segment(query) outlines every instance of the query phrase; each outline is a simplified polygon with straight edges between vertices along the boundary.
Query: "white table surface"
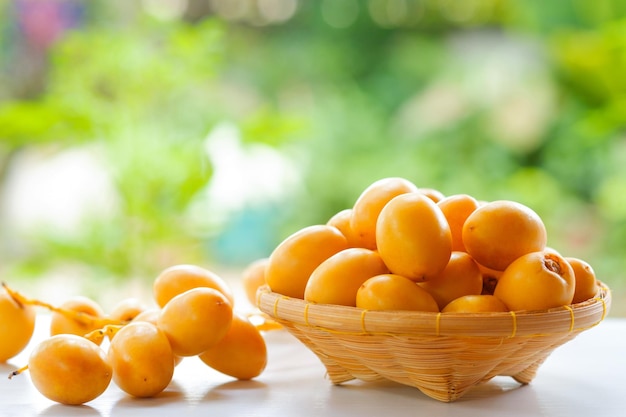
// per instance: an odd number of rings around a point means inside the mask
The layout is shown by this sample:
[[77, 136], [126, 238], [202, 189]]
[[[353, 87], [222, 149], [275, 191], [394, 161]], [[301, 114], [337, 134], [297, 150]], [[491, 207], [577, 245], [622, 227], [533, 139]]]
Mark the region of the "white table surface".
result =
[[[282, 330], [266, 333], [269, 355], [268, 366], [262, 375], [251, 381], [238, 381], [213, 371], [196, 358], [186, 358], [175, 370], [174, 380], [166, 390], [155, 398], [138, 399], [127, 396], [112, 383], [102, 396], [82, 406], [66, 406], [54, 403], [39, 394], [33, 386], [27, 372], [10, 380], [6, 377], [0, 378], [0, 416], [91, 416], [100, 417], [115, 416], [180, 417], [194, 416], [237, 417], [254, 416], [372, 416], [456, 416], [471, 417], [508, 416], [619, 417], [626, 416], [626, 319], [616, 319], [609, 317], [598, 326], [580, 334], [575, 339], [556, 349], [543, 365], [531, 385], [522, 386], [507, 377], [499, 377], [476, 387], [455, 403], [444, 403], [431, 399], [414, 388], [392, 383], [368, 383], [352, 381], [340, 386], [333, 386], [325, 376], [325, 369], [313, 354], [291, 335]], [[28, 349], [5, 364], [0, 364], [0, 372], [6, 375], [26, 363]], [[45, 320], [39, 320], [34, 340], [45, 336], [47, 329]]]

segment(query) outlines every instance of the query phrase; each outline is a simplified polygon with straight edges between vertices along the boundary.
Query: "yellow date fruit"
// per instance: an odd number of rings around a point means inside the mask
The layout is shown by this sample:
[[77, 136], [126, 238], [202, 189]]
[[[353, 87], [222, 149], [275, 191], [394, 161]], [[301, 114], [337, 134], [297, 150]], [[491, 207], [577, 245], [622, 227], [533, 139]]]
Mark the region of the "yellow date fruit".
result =
[[456, 194], [444, 198], [437, 203], [447, 220], [451, 230], [452, 240], [452, 251], [466, 251], [462, 238], [463, 225], [470, 214], [478, 208], [479, 204], [477, 200], [471, 196], [466, 194]]
[[356, 306], [356, 297], [358, 289], [366, 280], [374, 276], [390, 272], [376, 251], [363, 248], [349, 248], [337, 253], [323, 262], [313, 271], [306, 287], [304, 296], [305, 300], [317, 303]]
[[423, 289], [416, 283], [408, 278], [392, 274], [383, 274], [370, 278], [364, 282], [357, 292], [356, 307], [371, 310], [406, 310], [438, 312], [439, 308], [435, 300], [430, 293]]
[[442, 309], [442, 313], [477, 313], [500, 312], [507, 312], [508, 310], [505, 304], [495, 296], [486, 294], [480, 295], [465, 295], [453, 300]]
[[256, 377], [262, 373], [266, 366], [267, 362], [267, 349], [265, 341], [260, 331], [246, 318], [237, 313], [234, 314], [231, 326], [227, 334], [215, 345], [198, 356], [206, 364], [212, 368], [222, 373], [241, 380], [248, 380]]
[[117, 386], [130, 395], [137, 397], [152, 397], [163, 391], [172, 380], [176, 359], [165, 333], [152, 323], [137, 321], [129, 324], [120, 329], [111, 343], [108, 350], [108, 358], [113, 370], [113, 379]]
[[163, 307], [174, 297], [192, 288], [203, 287], [211, 288], [215, 289], [224, 295], [233, 306], [234, 304], [234, 296], [232, 290], [222, 277], [214, 272], [200, 266], [187, 264], [181, 264], [169, 267], [162, 271], [153, 282], [153, 292], [155, 300], [159, 307]]
[[272, 291], [286, 296], [303, 299], [305, 288], [311, 274], [320, 264], [331, 256], [349, 247], [346, 237], [334, 226], [322, 225], [313, 225], [301, 229], [288, 237], [279, 244], [270, 255], [268, 264], [265, 273], [266, 282]]
[[17, 303], [3, 288], [0, 291], [0, 364], [20, 353], [28, 344], [33, 334], [35, 325], [36, 314], [35, 309], [31, 306]]
[[590, 264], [581, 259], [573, 257], [565, 257], [565, 258], [572, 268], [575, 276], [575, 290], [572, 303], [579, 303], [587, 300], [595, 296], [599, 289], [594, 271]]
[[393, 198], [399, 195], [411, 192], [418, 192], [417, 186], [408, 180], [400, 177], [389, 177], [378, 180], [371, 184], [360, 194], [352, 208], [351, 225], [352, 232], [359, 241], [358, 247], [362, 247], [370, 249], [376, 249], [376, 226], [379, 215], [384, 206]]
[[241, 280], [245, 296], [248, 302], [254, 306], [257, 304], [257, 292], [260, 287], [266, 284], [266, 280], [265, 275], [268, 263], [269, 263], [269, 258], [260, 258], [250, 263], [243, 271], [241, 276]]
[[362, 243], [360, 239], [352, 229], [351, 222], [353, 209], [349, 208], [340, 211], [336, 213], [327, 221], [327, 225], [336, 227], [346, 238], [350, 247], [359, 247]]
[[220, 292], [212, 288], [197, 287], [178, 295], [170, 300], [162, 309], [157, 320], [157, 326], [166, 334], [175, 355], [180, 356], [196, 356], [214, 345], [227, 333], [232, 321], [232, 306], [226, 297]]
[[[83, 296], [73, 296], [62, 303], [59, 307], [63, 309], [81, 313], [86, 315], [85, 319], [71, 316], [56, 311], [51, 314], [50, 329], [50, 335], [65, 334], [71, 334], [83, 336], [92, 331], [100, 328], [101, 324], [98, 319], [104, 318], [104, 312], [98, 303], [90, 298]], [[97, 320], [89, 319], [93, 318]]]
[[547, 240], [547, 234], [544, 223], [537, 213], [528, 207], [517, 202], [505, 200], [500, 200], [484, 204], [470, 214], [463, 225], [462, 238], [467, 252], [480, 264], [491, 269], [502, 271], [516, 259], [528, 253], [545, 250]]
[[415, 281], [423, 281], [438, 274], [446, 267], [452, 252], [452, 240], [450, 228], [447, 221], [440, 208], [429, 198], [418, 192], [399, 195], [392, 199], [382, 210], [378, 219], [376, 231], [377, 246], [381, 257], [390, 270], [395, 274], [407, 277]]
[[553, 251], [538, 251], [524, 255], [514, 261], [506, 268], [498, 281], [494, 293], [510, 310], [541, 310], [571, 304], [575, 290], [575, 276], [572, 267], [562, 256]]
[[103, 350], [96, 344], [80, 336], [72, 334], [59, 334], [51, 337], [39, 343], [29, 355], [28, 367], [31, 379], [36, 389], [47, 398], [53, 401], [69, 405], [78, 405], [91, 401], [103, 393], [109, 385], [112, 377], [112, 369]]
[[451, 255], [450, 259], [443, 271], [424, 282], [419, 283], [420, 286], [431, 294], [437, 302], [440, 309], [442, 309], [451, 301], [464, 295], [476, 295], [481, 294], [483, 287], [483, 276], [477, 264], [470, 255], [464, 252], [454, 251]]

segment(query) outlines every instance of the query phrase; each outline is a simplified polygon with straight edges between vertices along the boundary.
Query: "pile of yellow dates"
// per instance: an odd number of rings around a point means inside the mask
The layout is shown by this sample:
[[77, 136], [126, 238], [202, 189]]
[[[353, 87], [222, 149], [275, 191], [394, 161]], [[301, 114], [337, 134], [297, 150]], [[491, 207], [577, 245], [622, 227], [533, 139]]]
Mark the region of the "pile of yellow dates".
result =
[[592, 297], [599, 291], [593, 268], [584, 260], [565, 256], [547, 245], [547, 233], [543, 221], [535, 211], [519, 202], [504, 200], [484, 202], [466, 194], [444, 195], [436, 189], [418, 187], [406, 178], [390, 177], [378, 180], [363, 190], [353, 206], [337, 213], [325, 224], [311, 225], [295, 232], [279, 244], [268, 258], [256, 261], [243, 276], [251, 295], [259, 285], [267, 284], [273, 292], [314, 303], [353, 306], [371, 310], [412, 310], [434, 312], [491, 312], [547, 309], [580, 302]]
[[98, 303], [87, 297], [74, 295], [57, 307], [40, 300], [28, 298], [3, 283], [0, 296], [0, 364], [14, 357], [30, 343], [36, 322], [35, 306], [51, 310], [49, 337], [35, 341], [27, 365], [11, 373], [9, 379], [28, 370], [33, 384], [40, 393], [49, 399], [63, 404], [76, 405], [92, 401], [103, 393], [112, 381], [125, 393], [134, 397], [154, 397], [167, 388], [174, 376], [176, 366], [186, 357], [196, 356], [209, 367], [231, 377], [245, 380], [254, 378], [261, 374], [267, 364], [267, 348], [260, 328], [235, 309], [233, 292], [224, 279], [213, 272], [199, 266], [182, 264], [169, 267], [162, 271], [153, 282], [155, 307], [148, 307], [133, 298], [122, 299], [111, 311], [105, 313]]

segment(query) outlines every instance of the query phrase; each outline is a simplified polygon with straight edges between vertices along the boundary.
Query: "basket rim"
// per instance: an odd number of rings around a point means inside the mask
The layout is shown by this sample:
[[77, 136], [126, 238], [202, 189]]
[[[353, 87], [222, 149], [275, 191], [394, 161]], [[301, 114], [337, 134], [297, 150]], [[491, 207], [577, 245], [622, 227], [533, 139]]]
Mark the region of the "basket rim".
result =
[[593, 327], [600, 323], [609, 313], [611, 301], [611, 291], [607, 285], [598, 280], [599, 290], [595, 297], [580, 303], [552, 308], [547, 310], [476, 313], [405, 311], [368, 310], [349, 306], [318, 304], [272, 292], [267, 285], [260, 287], [257, 293], [257, 304], [261, 311], [279, 322], [338, 334], [355, 335], [423, 336], [498, 337], [514, 337], [577, 333]]

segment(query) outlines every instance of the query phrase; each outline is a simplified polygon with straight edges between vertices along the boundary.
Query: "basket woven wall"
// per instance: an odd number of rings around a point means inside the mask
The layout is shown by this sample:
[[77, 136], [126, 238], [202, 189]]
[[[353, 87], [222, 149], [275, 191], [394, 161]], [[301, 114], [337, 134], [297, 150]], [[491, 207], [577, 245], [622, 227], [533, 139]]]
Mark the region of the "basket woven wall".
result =
[[600, 282], [600, 290], [596, 297], [578, 304], [541, 311], [472, 314], [466, 313], [439, 313], [396, 311], [371, 311], [350, 307], [330, 305], [319, 305], [273, 293], [266, 286], [258, 290], [258, 304], [260, 309], [282, 325], [316, 354], [324, 365], [332, 382], [338, 384], [354, 379], [369, 381], [387, 379], [415, 387], [432, 398], [447, 402], [457, 400], [472, 387], [499, 375], [510, 376], [524, 385], [533, 379], [539, 367], [555, 348], [572, 339], [582, 331], [592, 328], [603, 320], [609, 311], [611, 299], [609, 288]]

